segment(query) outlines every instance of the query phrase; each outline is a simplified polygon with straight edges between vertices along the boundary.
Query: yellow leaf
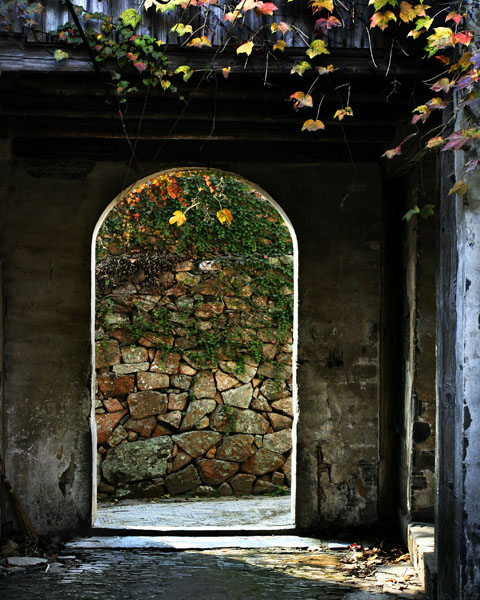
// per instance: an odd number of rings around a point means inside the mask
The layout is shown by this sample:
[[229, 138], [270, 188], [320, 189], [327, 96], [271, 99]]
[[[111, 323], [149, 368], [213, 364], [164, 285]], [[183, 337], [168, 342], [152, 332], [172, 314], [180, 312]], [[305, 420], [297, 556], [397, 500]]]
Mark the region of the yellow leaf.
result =
[[217, 217], [220, 222], [222, 224], [226, 222], [228, 226], [230, 226], [233, 219], [233, 217], [229, 209], [221, 209], [221, 210], [217, 212]]
[[248, 56], [251, 54], [254, 45], [252, 41], [247, 41], [239, 46], [236, 51], [237, 54], [244, 53]]
[[210, 48], [211, 44], [210, 41], [207, 36], [202, 36], [201, 38], [197, 37], [188, 42], [187, 46], [198, 47], [209, 46]]
[[331, 12], [333, 12], [334, 8], [333, 0], [309, 0], [309, 3], [314, 13], [322, 9], [325, 9]]
[[178, 211], [174, 211], [173, 215], [169, 220], [169, 224], [174, 224], [176, 223], [179, 227], [186, 221], [186, 217], [184, 213], [182, 211], [176, 210]]
[[449, 190], [448, 195], [449, 196], [455, 193], [460, 196], [463, 196], [468, 190], [468, 183], [464, 182], [460, 180]]
[[370, 28], [377, 26], [383, 31], [387, 28], [390, 20], [397, 20], [395, 15], [391, 10], [387, 10], [383, 12], [377, 12], [371, 17], [370, 24]]
[[330, 54], [330, 53], [326, 47], [325, 41], [321, 40], [314, 40], [310, 46], [310, 47], [306, 52], [307, 55], [311, 58], [313, 58], [318, 55], [323, 54]]
[[352, 107], [348, 106], [343, 109], [340, 109], [335, 112], [334, 117], [335, 118], [339, 118], [337, 119], [341, 120], [346, 116], [353, 116], [353, 112]]
[[186, 34], [187, 33], [192, 33], [193, 30], [191, 25], [186, 25], [182, 23], [176, 23], [170, 30], [170, 31], [175, 32], [180, 36], [182, 36]]
[[431, 138], [427, 141], [426, 146], [428, 148], [434, 148], [444, 144], [446, 142], [445, 141], [442, 136], [436, 136]]
[[285, 41], [283, 40], [277, 40], [273, 46], [273, 50], [279, 49], [282, 53], [287, 45]]
[[320, 120], [307, 119], [304, 123], [302, 127], [302, 131], [306, 130], [309, 131], [316, 131], [320, 129], [325, 129], [325, 127], [324, 123]]

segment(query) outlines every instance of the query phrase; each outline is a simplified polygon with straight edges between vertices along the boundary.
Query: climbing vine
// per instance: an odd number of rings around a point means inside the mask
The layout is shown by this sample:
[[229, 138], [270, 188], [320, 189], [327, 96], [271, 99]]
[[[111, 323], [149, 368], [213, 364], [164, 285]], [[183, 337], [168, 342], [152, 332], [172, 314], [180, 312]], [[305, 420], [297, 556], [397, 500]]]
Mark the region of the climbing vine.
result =
[[[324, 95], [319, 82], [337, 70], [329, 61], [329, 34], [339, 28], [366, 27], [368, 32], [381, 31], [390, 46], [389, 64], [399, 56], [408, 54], [411, 41], [423, 54], [423, 60], [436, 63], [435, 76], [424, 83], [433, 93], [429, 100], [413, 109], [411, 122], [412, 130], [396, 147], [386, 150], [383, 156], [389, 160], [400, 155], [405, 145], [421, 141], [426, 150], [463, 151], [480, 139], [480, 130], [474, 110], [479, 102], [480, 53], [478, 49], [478, 31], [466, 25], [473, 22], [478, 3], [471, 0], [457, 0], [442, 4], [435, 2], [431, 7], [423, 0], [370, 0], [371, 11], [368, 23], [361, 24], [356, 0], [292, 0], [272, 2], [257, 0], [145, 0], [136, 8], [130, 8], [117, 15], [90, 11], [67, 0], [62, 0], [72, 17], [49, 36], [56, 43], [55, 58], [59, 61], [69, 59], [70, 47], [86, 46], [94, 63], [107, 63], [112, 77], [111, 89], [122, 105], [130, 94], [158, 87], [184, 101], [190, 86], [197, 86], [214, 72], [226, 78], [230, 75], [231, 66], [214, 67], [214, 57], [220, 63], [226, 46], [233, 46], [239, 59], [246, 64], [253, 54], [263, 58], [268, 71], [268, 60], [280, 60], [295, 36], [295, 45], [303, 44], [305, 57], [291, 66], [292, 81], [305, 81], [303, 85], [289, 96], [294, 110], [306, 116], [299, 123], [300, 130], [320, 135], [329, 119], [354, 119], [355, 109], [350, 100], [350, 83], [336, 85], [336, 89], [344, 88], [346, 93], [333, 115], [323, 115], [322, 110]], [[35, 32], [36, 16], [44, 9], [40, 3], [21, 0], [0, 1], [0, 26], [7, 29], [14, 16]], [[173, 68], [170, 64], [171, 50], [180, 46], [200, 51], [211, 48], [200, 70], [187, 63]], [[310, 29], [301, 29], [293, 19], [288, 22], [275, 18], [280, 5], [291, 3], [311, 13]], [[169, 23], [168, 34], [164, 40], [139, 31], [144, 16], [154, 21]], [[431, 114], [447, 109], [453, 114], [440, 125], [429, 129], [426, 123]], [[463, 196], [468, 190], [468, 183], [460, 181], [450, 191]], [[432, 213], [432, 204], [423, 208], [415, 207], [407, 216], [418, 213], [427, 216]], [[465, 172], [478, 168], [480, 159], [476, 157], [466, 162]], [[180, 226], [184, 221], [185, 212], [179, 209], [174, 221]], [[455, 128], [460, 112], [462, 116], [462, 128]], [[219, 217], [229, 222], [230, 215], [221, 212]]]
[[[195, 170], [185, 170], [159, 175], [135, 187], [125, 194], [106, 217], [97, 237], [97, 326], [105, 330], [118, 329], [118, 323], [110, 320], [118, 301], [137, 306], [134, 321], [122, 324], [124, 343], [135, 343], [144, 335], [154, 336], [156, 346], [166, 352], [172, 350], [174, 338], [180, 334], [186, 346], [177, 350], [206, 365], [215, 365], [219, 359], [234, 360], [241, 368], [248, 357], [261, 362], [264, 343], [287, 344], [292, 337], [293, 303], [293, 283], [292, 242], [288, 229], [279, 214], [264, 197], [241, 180], [220, 172]], [[129, 301], [125, 300], [127, 283], [135, 283], [154, 304], [130, 292]], [[179, 207], [189, 216], [183, 223], [167, 217]], [[169, 294], [179, 294], [183, 299], [175, 303], [167, 299]], [[224, 215], [233, 213], [236, 218], [228, 220]], [[236, 317], [226, 315], [225, 306]], [[207, 316], [209, 322], [206, 330], [204, 320]]]

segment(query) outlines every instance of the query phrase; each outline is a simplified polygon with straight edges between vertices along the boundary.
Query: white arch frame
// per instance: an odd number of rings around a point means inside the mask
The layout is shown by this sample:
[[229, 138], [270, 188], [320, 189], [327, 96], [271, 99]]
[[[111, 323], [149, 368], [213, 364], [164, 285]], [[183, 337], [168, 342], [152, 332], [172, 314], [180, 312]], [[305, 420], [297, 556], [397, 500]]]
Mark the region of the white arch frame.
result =
[[91, 350], [92, 372], [90, 397], [91, 403], [91, 410], [90, 419], [92, 438], [92, 503], [91, 520], [92, 528], [96, 520], [97, 498], [97, 452], [95, 406], [95, 300], [96, 283], [95, 278], [95, 263], [96, 241], [100, 228], [113, 207], [133, 189], [159, 176], [180, 171], [196, 171], [218, 173], [224, 174], [243, 182], [262, 195], [275, 209], [279, 213], [286, 224], [292, 240], [293, 252], [293, 268], [294, 290], [292, 368], [292, 392], [294, 413], [292, 427], [292, 455], [291, 494], [291, 516], [295, 527], [296, 485], [297, 429], [299, 409], [298, 399], [297, 380], [298, 320], [299, 254], [298, 242], [294, 228], [288, 216], [280, 205], [264, 190], [259, 185], [236, 173], [220, 169], [201, 167], [185, 167], [178, 166], [158, 171], [136, 181], [119, 193], [107, 206], [102, 213], [93, 231], [91, 246]]

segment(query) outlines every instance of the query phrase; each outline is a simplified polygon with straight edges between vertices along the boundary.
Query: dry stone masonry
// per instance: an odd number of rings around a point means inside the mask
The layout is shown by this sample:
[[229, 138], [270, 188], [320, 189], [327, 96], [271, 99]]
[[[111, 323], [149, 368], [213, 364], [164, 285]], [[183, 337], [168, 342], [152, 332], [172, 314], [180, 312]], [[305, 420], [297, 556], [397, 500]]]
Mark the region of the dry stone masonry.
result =
[[[294, 413], [292, 394], [292, 340], [289, 334], [281, 340], [273, 328], [267, 327], [268, 313], [255, 311], [257, 306], [272, 306], [273, 300], [267, 297], [254, 297], [247, 280], [237, 296], [225, 295], [225, 277], [241, 279], [241, 271], [234, 272], [211, 262], [198, 264], [191, 260], [182, 262], [160, 273], [155, 285], [146, 290], [141, 275], [135, 280], [106, 291], [103, 296], [108, 299], [108, 313], [98, 315], [96, 337], [96, 414], [98, 445], [98, 498], [132, 498], [190, 494], [236, 496], [287, 491], [291, 482], [292, 425]], [[247, 346], [254, 339], [259, 353], [244, 353], [234, 360], [219, 348], [214, 348], [216, 359], [210, 361], [199, 355], [190, 332], [193, 321], [199, 330], [207, 331], [227, 325], [237, 326]], [[287, 286], [283, 292], [290, 295], [293, 291]]]

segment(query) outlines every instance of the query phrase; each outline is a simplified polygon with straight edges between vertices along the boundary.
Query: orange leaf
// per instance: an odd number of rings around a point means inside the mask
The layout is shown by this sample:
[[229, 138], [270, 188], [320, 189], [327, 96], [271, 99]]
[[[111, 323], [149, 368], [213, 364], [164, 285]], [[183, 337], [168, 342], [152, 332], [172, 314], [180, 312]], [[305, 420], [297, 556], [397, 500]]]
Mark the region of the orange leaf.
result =
[[229, 67], [224, 67], [222, 70], [222, 74], [225, 79], [227, 79], [229, 76], [231, 69], [230, 65]]
[[313, 100], [311, 94], [304, 94], [301, 90], [291, 95], [289, 99], [296, 100], [293, 107], [296, 111], [298, 108], [309, 107], [313, 107]]
[[400, 11], [399, 16], [402, 21], [406, 23], [410, 22], [417, 16], [416, 12], [410, 3], [403, 0], [400, 4]]
[[273, 46], [273, 50], [279, 49], [282, 53], [287, 45], [285, 41], [283, 40], [277, 40]]
[[302, 131], [306, 130], [309, 131], [316, 131], [320, 129], [325, 129], [325, 127], [324, 123], [320, 120], [307, 119], [304, 123], [302, 127]]
[[222, 224], [226, 222], [228, 226], [230, 226], [233, 219], [233, 217], [229, 209], [224, 208], [217, 212], [217, 217], [218, 219]]

